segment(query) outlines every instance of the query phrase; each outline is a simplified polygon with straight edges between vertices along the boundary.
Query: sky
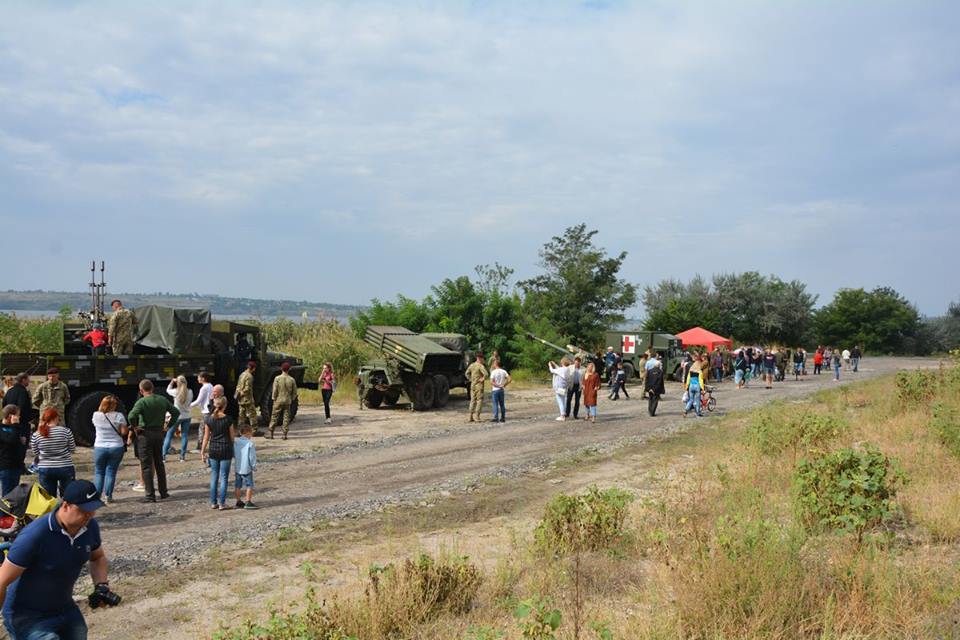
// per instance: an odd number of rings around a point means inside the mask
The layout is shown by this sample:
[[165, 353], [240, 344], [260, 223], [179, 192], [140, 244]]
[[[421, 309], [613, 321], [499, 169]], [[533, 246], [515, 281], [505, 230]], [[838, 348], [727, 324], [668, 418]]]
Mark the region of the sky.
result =
[[520, 2], [285, 2], [6, 2], [0, 12], [0, 224], [14, 236], [2, 246], [5, 263], [17, 266], [3, 288], [84, 291], [91, 259], [106, 259], [111, 291], [199, 293], [354, 304], [403, 295], [421, 297], [443, 278], [472, 274], [476, 265], [497, 262], [514, 268], [518, 279], [539, 274], [538, 249], [552, 237], [581, 222], [598, 231], [595, 241], [611, 254], [628, 251], [622, 277], [639, 284], [750, 270], [805, 282], [823, 305], [841, 287], [893, 286], [927, 315], [939, 315], [960, 295], [957, 279], [960, 214], [960, 5], [955, 2], [658, 2]]

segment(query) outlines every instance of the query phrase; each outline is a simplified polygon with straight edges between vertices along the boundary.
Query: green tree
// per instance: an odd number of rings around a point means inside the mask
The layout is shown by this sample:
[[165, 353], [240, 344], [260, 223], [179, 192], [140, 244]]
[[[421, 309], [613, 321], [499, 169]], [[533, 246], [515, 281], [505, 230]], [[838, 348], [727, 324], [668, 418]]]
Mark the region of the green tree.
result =
[[898, 353], [915, 350], [915, 342], [920, 326], [919, 312], [893, 288], [881, 287], [868, 292], [863, 289], [840, 289], [830, 303], [819, 310], [815, 316], [815, 329], [821, 343], [844, 347], [860, 344], [867, 351], [883, 353]]
[[402, 295], [398, 295], [396, 302], [384, 302], [374, 298], [369, 309], [359, 313], [350, 320], [350, 326], [358, 338], [363, 338], [369, 325], [387, 325], [402, 326], [414, 332], [423, 332], [434, 321], [433, 312], [427, 302], [420, 302]]
[[594, 244], [595, 230], [587, 230], [585, 223], [569, 228], [561, 235], [553, 237], [539, 252], [541, 266], [544, 270], [543, 274], [517, 283], [524, 295], [525, 312], [534, 317], [547, 317], [560, 335], [568, 336], [576, 343], [590, 348], [599, 345], [606, 329], [624, 321], [623, 311], [634, 305], [637, 299], [637, 286], [618, 278], [619, 273], [627, 254], [623, 252], [614, 257], [608, 257], [605, 251]]
[[[520, 303], [517, 297], [503, 292], [503, 287], [473, 283], [466, 275], [453, 279], [446, 279], [432, 288], [432, 294], [426, 302], [431, 309], [433, 319], [429, 326], [430, 330], [465, 334], [471, 345], [482, 348], [486, 353], [496, 349], [501, 355], [506, 356], [509, 340], [513, 333], [520, 309]], [[504, 362], [508, 363], [509, 359], [505, 357]]]

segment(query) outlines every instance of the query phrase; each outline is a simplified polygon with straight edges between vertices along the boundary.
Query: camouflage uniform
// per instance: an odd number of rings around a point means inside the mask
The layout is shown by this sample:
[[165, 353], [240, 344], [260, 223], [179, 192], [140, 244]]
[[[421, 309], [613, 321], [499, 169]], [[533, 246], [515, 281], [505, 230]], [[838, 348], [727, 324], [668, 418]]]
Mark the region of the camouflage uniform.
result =
[[253, 389], [254, 378], [252, 374], [249, 370], [244, 370], [239, 377], [235, 392], [235, 398], [238, 402], [239, 406], [238, 428], [246, 424], [250, 425], [255, 431], [258, 426], [259, 420], [257, 416], [256, 405]]
[[485, 381], [489, 375], [485, 366], [479, 362], [475, 362], [467, 367], [465, 374], [470, 384], [470, 421], [479, 421], [484, 391]]
[[59, 411], [62, 425], [65, 420], [65, 407], [70, 401], [70, 394], [67, 386], [62, 380], [55, 383], [49, 381], [45, 381], [38, 386], [34, 392], [32, 399], [34, 406], [39, 407], [41, 415], [46, 408], [51, 407], [55, 408]]
[[132, 355], [134, 342], [134, 326], [138, 323], [132, 311], [122, 307], [110, 315], [108, 323], [108, 334], [110, 338], [112, 349], [114, 355]]
[[289, 431], [289, 425], [291, 418], [291, 405], [297, 398], [297, 389], [295, 381], [287, 372], [283, 372], [274, 379], [272, 391], [273, 406], [269, 430], [272, 438], [276, 427], [281, 421], [281, 415], [284, 440]]

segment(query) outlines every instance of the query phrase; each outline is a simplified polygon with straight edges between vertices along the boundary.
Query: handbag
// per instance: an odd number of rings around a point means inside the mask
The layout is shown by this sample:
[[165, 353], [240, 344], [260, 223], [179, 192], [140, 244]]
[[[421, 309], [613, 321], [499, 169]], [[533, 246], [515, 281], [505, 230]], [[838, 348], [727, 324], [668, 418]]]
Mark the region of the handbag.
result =
[[[124, 435], [109, 418], [105, 412], [104, 417], [123, 442], [124, 452], [127, 452], [128, 448], [127, 438]], [[128, 431], [129, 434], [129, 428]]]

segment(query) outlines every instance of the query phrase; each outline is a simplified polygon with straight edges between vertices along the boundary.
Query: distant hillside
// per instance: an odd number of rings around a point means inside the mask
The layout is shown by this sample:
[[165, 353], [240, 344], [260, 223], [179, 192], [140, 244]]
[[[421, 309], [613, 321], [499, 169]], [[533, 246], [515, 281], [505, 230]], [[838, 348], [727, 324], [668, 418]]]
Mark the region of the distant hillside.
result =
[[[364, 308], [359, 306], [303, 301], [234, 298], [203, 294], [137, 293], [109, 293], [107, 299], [117, 298], [122, 299], [126, 307], [135, 307], [148, 304], [158, 304], [176, 307], [207, 307], [216, 315], [228, 315], [257, 317], [292, 316], [300, 315], [305, 312], [311, 317], [321, 314], [329, 317], [344, 318], [354, 315]], [[8, 291], [0, 291], [0, 309], [16, 311], [55, 311], [66, 305], [75, 311], [88, 309], [90, 305], [89, 293], [83, 292], [31, 291]]]

